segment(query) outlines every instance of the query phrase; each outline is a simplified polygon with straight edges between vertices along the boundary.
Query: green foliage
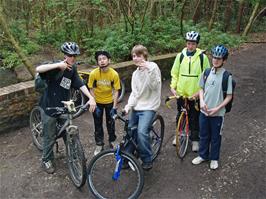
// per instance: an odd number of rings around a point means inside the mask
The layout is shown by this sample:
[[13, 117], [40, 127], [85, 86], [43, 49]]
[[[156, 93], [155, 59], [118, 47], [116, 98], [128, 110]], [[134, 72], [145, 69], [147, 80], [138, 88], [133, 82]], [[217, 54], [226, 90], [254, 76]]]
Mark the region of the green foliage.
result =
[[7, 69], [13, 68], [18, 65], [22, 63], [21, 62], [20, 59], [19, 59], [17, 54], [15, 52], [7, 51], [2, 51], [2, 54], [4, 58], [3, 61], [3, 68], [9, 68]]

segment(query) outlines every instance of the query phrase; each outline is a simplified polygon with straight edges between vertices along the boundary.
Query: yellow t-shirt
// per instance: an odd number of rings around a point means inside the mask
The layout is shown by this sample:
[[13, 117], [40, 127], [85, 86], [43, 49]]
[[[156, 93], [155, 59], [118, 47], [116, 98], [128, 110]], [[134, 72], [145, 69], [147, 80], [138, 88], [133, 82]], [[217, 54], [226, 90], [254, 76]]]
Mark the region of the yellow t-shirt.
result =
[[108, 70], [104, 72], [102, 70], [101, 72], [99, 68], [95, 68], [90, 74], [88, 83], [88, 87], [94, 91], [95, 99], [97, 103], [106, 104], [112, 103], [113, 101], [113, 89], [115, 90], [119, 90], [120, 88], [120, 81], [118, 73], [112, 68], [108, 68]]

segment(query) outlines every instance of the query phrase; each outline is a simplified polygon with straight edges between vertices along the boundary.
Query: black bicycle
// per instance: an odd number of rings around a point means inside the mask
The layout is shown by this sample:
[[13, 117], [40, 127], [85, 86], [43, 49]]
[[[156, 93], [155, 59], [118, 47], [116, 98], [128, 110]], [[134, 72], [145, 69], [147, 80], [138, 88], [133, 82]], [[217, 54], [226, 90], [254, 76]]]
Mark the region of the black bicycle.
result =
[[[57, 153], [58, 151], [58, 144], [57, 140], [65, 135], [66, 155], [67, 153], [68, 165], [71, 179], [76, 187], [80, 188], [85, 184], [86, 180], [86, 161], [83, 148], [79, 138], [79, 130], [77, 126], [73, 125], [72, 121], [74, 117], [78, 117], [83, 111], [84, 113], [87, 108], [83, 106], [79, 107], [80, 111], [78, 116], [76, 113], [76, 109], [72, 100], [68, 101], [63, 101], [64, 107], [56, 107], [46, 108], [49, 110], [55, 110], [54, 116], [57, 116], [60, 120], [64, 121], [63, 123], [57, 122], [57, 132], [55, 144]], [[32, 110], [30, 114], [30, 124], [31, 134], [33, 142], [37, 148], [41, 151], [43, 150], [43, 128], [41, 116], [43, 111], [40, 106], [35, 106]]]
[[[127, 199], [125, 198], [133, 199], [137, 198], [141, 193], [144, 183], [144, 177], [143, 170], [139, 162], [135, 156], [125, 151], [125, 149], [130, 142], [137, 148], [137, 144], [133, 138], [132, 133], [138, 128], [135, 126], [130, 129], [128, 127], [128, 120], [123, 117], [123, 115], [117, 114], [114, 118], [121, 120], [124, 124], [124, 134], [123, 141], [113, 149], [105, 150], [100, 153], [93, 158], [90, 162], [87, 169], [87, 180], [89, 189], [96, 198], [102, 199], [106, 198]], [[153, 154], [152, 158], [153, 162], [160, 152], [163, 140], [164, 134], [164, 121], [161, 115], [156, 114], [151, 127], [150, 132], [150, 140]]]

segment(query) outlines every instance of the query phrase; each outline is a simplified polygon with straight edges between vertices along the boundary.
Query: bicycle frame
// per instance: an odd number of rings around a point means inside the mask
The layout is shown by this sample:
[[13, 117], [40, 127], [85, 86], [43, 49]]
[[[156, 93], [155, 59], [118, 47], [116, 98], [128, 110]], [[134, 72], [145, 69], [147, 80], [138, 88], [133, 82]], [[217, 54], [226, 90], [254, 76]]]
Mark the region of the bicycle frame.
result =
[[[184, 107], [181, 107], [181, 112], [180, 116], [181, 118], [182, 114], [185, 114], [186, 122], [185, 132], [188, 137], [189, 133], [189, 128], [190, 130], [189, 125], [189, 120], [188, 113], [189, 107], [188, 100], [189, 99], [185, 98], [185, 103]], [[176, 129], [179, 131], [180, 137], [182, 134], [182, 128], [180, 124], [181, 120], [179, 118], [178, 123], [179, 129]]]

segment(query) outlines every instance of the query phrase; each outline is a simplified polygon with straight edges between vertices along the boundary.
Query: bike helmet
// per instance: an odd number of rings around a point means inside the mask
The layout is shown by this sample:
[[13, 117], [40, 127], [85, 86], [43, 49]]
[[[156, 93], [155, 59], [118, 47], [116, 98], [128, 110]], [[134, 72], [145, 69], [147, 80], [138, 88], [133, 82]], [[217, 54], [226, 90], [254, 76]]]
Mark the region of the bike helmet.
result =
[[229, 54], [227, 48], [222, 45], [218, 45], [214, 47], [211, 52], [213, 57], [219, 58], [223, 58], [223, 60], [226, 60]]
[[185, 37], [186, 41], [192, 41], [198, 43], [199, 43], [200, 39], [200, 34], [199, 33], [194, 31], [189, 31], [191, 32], [187, 32]]
[[98, 51], [96, 51], [95, 54], [95, 59], [98, 63], [98, 58], [100, 55], [104, 55], [105, 56], [109, 59], [111, 58], [111, 56], [109, 52], [102, 50]]
[[75, 42], [66, 42], [61, 46], [61, 50], [64, 54], [73, 55], [78, 55], [80, 54], [79, 47]]

